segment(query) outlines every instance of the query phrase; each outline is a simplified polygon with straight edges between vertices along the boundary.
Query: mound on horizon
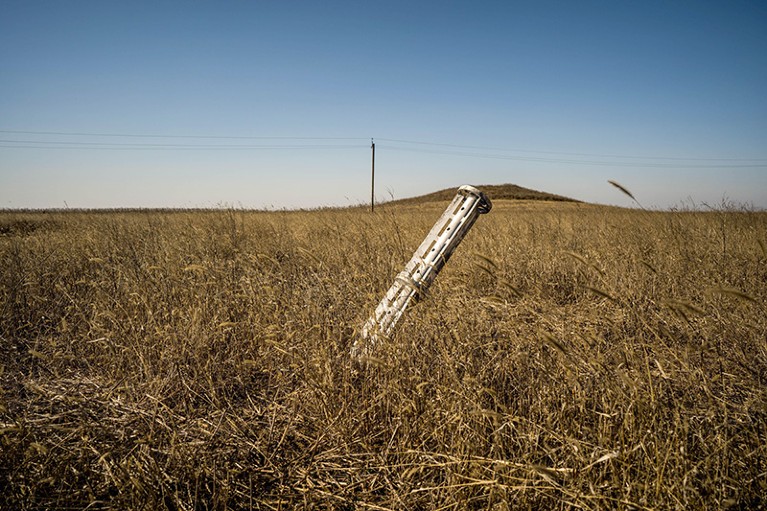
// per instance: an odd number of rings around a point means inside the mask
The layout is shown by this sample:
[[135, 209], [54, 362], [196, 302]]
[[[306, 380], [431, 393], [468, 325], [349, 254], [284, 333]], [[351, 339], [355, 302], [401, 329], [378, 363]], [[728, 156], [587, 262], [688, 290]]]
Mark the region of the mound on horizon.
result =
[[[477, 185], [476, 187], [487, 195], [491, 201], [502, 200], [533, 200], [550, 201], [573, 202], [582, 202], [578, 200], [562, 196], [530, 189], [513, 184], [503, 184], [499, 185]], [[455, 195], [458, 187], [455, 187], [415, 197], [394, 200], [385, 204], [416, 204], [432, 202], [439, 202], [450, 201]]]

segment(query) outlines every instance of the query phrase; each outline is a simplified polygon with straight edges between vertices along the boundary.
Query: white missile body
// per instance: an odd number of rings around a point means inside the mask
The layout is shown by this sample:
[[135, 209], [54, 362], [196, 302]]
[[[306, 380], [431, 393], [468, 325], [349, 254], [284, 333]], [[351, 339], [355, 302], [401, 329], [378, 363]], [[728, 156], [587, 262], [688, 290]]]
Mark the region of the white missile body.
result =
[[363, 326], [361, 334], [352, 347], [352, 355], [357, 356], [368, 354], [375, 344], [382, 338], [388, 338], [392, 333], [396, 324], [411, 301], [421, 298], [480, 214], [487, 214], [492, 207], [491, 201], [480, 190], [468, 185], [459, 187], [456, 196], [426, 237], [402, 272], [397, 275], [393, 284], [377, 307], [374, 313]]

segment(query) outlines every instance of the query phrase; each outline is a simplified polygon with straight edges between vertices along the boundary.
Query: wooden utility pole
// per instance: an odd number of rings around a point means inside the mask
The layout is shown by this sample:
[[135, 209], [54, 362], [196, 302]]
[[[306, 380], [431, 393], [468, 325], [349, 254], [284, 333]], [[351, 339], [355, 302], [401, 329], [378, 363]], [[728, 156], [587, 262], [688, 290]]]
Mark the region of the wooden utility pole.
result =
[[371, 140], [372, 161], [371, 168], [371, 212], [374, 212], [374, 201], [375, 179], [375, 144], [372, 137]]

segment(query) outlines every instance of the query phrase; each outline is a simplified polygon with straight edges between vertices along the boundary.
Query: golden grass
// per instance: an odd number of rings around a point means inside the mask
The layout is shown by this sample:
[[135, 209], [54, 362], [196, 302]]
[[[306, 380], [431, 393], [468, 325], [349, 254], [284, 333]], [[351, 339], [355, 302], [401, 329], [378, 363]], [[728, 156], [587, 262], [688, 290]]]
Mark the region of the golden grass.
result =
[[305, 212], [178, 212], [0, 213], [0, 507], [4, 509], [424, 509], [764, 509], [767, 492], [767, 215], [750, 211], [648, 212], [566, 203], [496, 201], [492, 212], [479, 220], [433, 286], [428, 298], [407, 312], [390, 343], [380, 346], [365, 368], [354, 367], [347, 353], [355, 334], [443, 209], [445, 204], [380, 207], [374, 215], [360, 209]]

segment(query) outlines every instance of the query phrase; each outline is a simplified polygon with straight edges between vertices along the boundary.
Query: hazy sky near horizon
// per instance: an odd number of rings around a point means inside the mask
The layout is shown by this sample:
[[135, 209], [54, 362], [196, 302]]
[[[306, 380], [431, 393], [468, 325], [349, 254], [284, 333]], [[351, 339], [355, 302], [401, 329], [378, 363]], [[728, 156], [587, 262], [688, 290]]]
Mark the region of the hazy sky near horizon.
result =
[[369, 2], [353, 1], [73, 1], [5, 0], [0, 10], [0, 208], [205, 207], [223, 205], [259, 208], [342, 206], [370, 201], [370, 138], [376, 141], [376, 197], [381, 200], [411, 196], [468, 183], [477, 185], [509, 183], [599, 203], [630, 205], [630, 200], [606, 182], [613, 179], [626, 187], [648, 208], [732, 201], [767, 209], [767, 2], [759, 1], [412, 1]]

